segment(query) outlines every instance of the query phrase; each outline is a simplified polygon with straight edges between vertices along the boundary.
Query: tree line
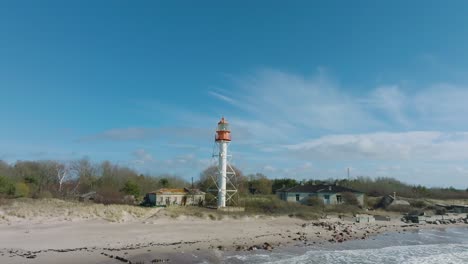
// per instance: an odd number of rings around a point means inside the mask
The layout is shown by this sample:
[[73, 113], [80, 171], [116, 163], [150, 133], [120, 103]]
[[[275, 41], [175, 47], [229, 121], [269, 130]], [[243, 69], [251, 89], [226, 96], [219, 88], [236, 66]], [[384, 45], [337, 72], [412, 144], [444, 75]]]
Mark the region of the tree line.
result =
[[[10, 164], [0, 160], [0, 197], [20, 197], [43, 198], [55, 197], [60, 198], [73, 197], [90, 192], [95, 192], [106, 198], [110, 202], [116, 202], [126, 195], [132, 195], [136, 197], [141, 197], [146, 193], [162, 188], [178, 188], [191, 187], [191, 183], [184, 179], [175, 175], [168, 174], [152, 175], [141, 174], [134, 170], [125, 166], [121, 166], [107, 161], [95, 163], [85, 158], [67, 162], [63, 162], [47, 160], [43, 161], [20, 161]], [[271, 179], [261, 173], [244, 175], [238, 168], [232, 167], [235, 175], [232, 179], [237, 188], [240, 195], [266, 195], [273, 194], [279, 189], [285, 187], [291, 187], [301, 184], [318, 184], [325, 183], [337, 184], [363, 192], [370, 196], [382, 196], [395, 193], [400, 196], [411, 198], [460, 199], [468, 199], [468, 189], [462, 190], [451, 187], [447, 188], [429, 188], [419, 185], [411, 185], [392, 178], [372, 178], [360, 177], [353, 179], [342, 179], [338, 180], [330, 179], [323, 181], [315, 180], [299, 181], [293, 178]], [[213, 166], [201, 172], [194, 185], [203, 191], [208, 192], [215, 187], [213, 177], [217, 172], [217, 168]]]
[[94, 163], [87, 159], [74, 160], [76, 161], [64, 162], [52, 161], [48, 160], [44, 161], [18, 161], [12, 164], [0, 161], [0, 196], [17, 197], [46, 198], [55, 197], [59, 198], [72, 197], [90, 192], [95, 192], [108, 199], [113, 199], [117, 200], [124, 195], [133, 195], [137, 197], [160, 188], [173, 188], [184, 187], [190, 185], [187, 181], [177, 176], [168, 174], [154, 175], [146, 175], [140, 174], [134, 170], [124, 166], [120, 166], [107, 161], [99, 163]]
[[282, 187], [292, 187], [301, 184], [307, 185], [330, 184], [335, 184], [339, 185], [362, 192], [369, 196], [378, 197], [396, 193], [399, 196], [409, 198], [423, 198], [446, 199], [468, 199], [468, 189], [457, 189], [453, 187], [444, 188], [434, 187], [430, 188], [420, 185], [413, 185], [405, 183], [393, 178], [387, 177], [369, 178], [371, 177], [359, 177], [352, 179], [338, 179], [316, 180], [297, 181], [294, 179], [286, 178], [273, 180], [272, 189], [274, 191]]

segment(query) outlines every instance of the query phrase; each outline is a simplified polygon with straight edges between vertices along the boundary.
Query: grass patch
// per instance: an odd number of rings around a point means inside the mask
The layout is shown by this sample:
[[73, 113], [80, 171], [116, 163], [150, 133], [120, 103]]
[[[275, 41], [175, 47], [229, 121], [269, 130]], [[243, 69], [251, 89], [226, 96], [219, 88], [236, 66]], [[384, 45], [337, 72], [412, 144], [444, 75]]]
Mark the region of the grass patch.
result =
[[192, 217], [204, 219], [210, 218], [208, 219], [215, 220], [220, 219], [222, 218], [221, 214], [223, 213], [214, 209], [207, 208], [195, 206], [170, 206], [164, 209], [166, 210], [166, 211], [170, 217], [175, 218], [182, 216]]
[[243, 204], [245, 204], [245, 213], [249, 214], [279, 216], [283, 215], [287, 215], [304, 219], [318, 219], [322, 215], [322, 211], [320, 207], [316, 206], [308, 206], [297, 203], [283, 201], [278, 198], [274, 195], [266, 195], [262, 196], [254, 196], [248, 197], [243, 199]]
[[324, 212], [329, 213], [336, 213], [344, 215], [353, 215], [361, 213], [363, 213], [363, 210], [357, 206], [355, 205], [339, 204], [341, 205], [329, 205], [324, 207]]

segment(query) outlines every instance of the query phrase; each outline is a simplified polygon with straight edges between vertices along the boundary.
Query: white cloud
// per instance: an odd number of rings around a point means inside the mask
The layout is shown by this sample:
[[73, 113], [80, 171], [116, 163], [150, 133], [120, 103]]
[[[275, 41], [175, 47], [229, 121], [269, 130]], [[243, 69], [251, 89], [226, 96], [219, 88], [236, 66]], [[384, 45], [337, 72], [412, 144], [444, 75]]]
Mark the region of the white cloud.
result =
[[271, 165], [265, 165], [264, 167], [263, 165], [263, 170], [266, 172], [276, 172], [277, 170], [278, 169]]
[[136, 159], [134, 161], [135, 163], [140, 164], [145, 164], [150, 163], [155, 161], [152, 155], [147, 152], [147, 151], [143, 149], [140, 149], [136, 150], [132, 153]]
[[426, 89], [422, 90], [414, 96], [412, 104], [422, 120], [433, 125], [446, 126], [446, 125], [466, 128], [468, 124], [466, 122], [466, 115], [468, 112], [468, 87], [451, 85], [449, 84], [438, 84]]
[[[322, 72], [311, 78], [305, 78], [301, 76], [270, 70], [264, 70], [251, 77], [237, 82], [240, 88], [237, 96], [231, 99], [239, 103], [234, 105], [249, 113], [250, 118], [244, 118], [244, 123], [249, 124], [249, 127], [270, 127], [269, 133], [281, 134], [285, 136], [290, 136], [294, 129], [324, 129], [333, 131], [347, 129], [358, 129], [364, 125], [369, 126], [376, 126], [379, 122], [361, 106], [358, 100], [342, 92], [334, 82]], [[280, 130], [284, 133], [275, 132]]]
[[406, 116], [405, 112], [408, 106], [408, 99], [406, 95], [401, 91], [399, 87], [395, 85], [385, 86], [378, 87], [372, 91], [369, 97], [368, 101], [371, 105], [371, 108], [378, 110], [379, 109], [383, 111], [386, 115], [400, 124], [405, 126], [409, 126], [410, 122]]
[[306, 159], [364, 159], [369, 161], [376, 160], [416, 160], [414, 161], [446, 160], [459, 161], [468, 159], [468, 133], [463, 132], [455, 133], [447, 133], [432, 131], [417, 131], [415, 132], [393, 133], [379, 133], [336, 135], [323, 136], [316, 139], [309, 140], [304, 142], [285, 146], [286, 149], [301, 156]]
[[309, 76], [304, 76], [268, 69], [255, 72], [255, 74], [235, 80], [236, 93], [231, 92], [229, 97], [223, 89], [209, 94], [242, 110], [227, 118], [236, 121], [232, 124], [248, 129], [251, 134], [266, 141], [276, 141], [289, 138], [308, 137], [312, 134], [341, 133], [359, 133], [377, 131], [435, 130], [441, 130], [445, 126], [449, 126], [451, 130], [462, 131], [468, 131], [468, 123], [465, 122], [468, 111], [468, 87], [459, 85], [437, 84], [426, 87], [410, 87], [400, 84], [381, 85], [373, 89], [362, 89], [359, 94], [347, 92], [347, 88], [338, 84], [322, 70], [315, 75]]

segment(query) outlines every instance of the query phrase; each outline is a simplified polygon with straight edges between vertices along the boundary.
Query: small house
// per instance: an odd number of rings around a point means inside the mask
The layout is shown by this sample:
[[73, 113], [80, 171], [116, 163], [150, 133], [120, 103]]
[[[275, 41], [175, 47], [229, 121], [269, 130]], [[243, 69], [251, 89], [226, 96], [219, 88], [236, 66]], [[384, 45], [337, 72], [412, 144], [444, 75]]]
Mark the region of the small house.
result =
[[345, 198], [349, 192], [354, 195], [360, 206], [363, 206], [364, 202], [364, 193], [348, 188], [334, 184], [320, 184], [318, 185], [298, 185], [290, 188], [284, 187], [276, 191], [277, 196], [282, 200], [291, 202], [295, 202], [299, 203], [306, 204], [311, 197], [317, 197], [323, 200], [324, 205], [331, 205], [342, 204], [346, 202]]
[[102, 196], [98, 194], [94, 191], [93, 191], [91, 192], [90, 192], [80, 195], [78, 199], [79, 199], [80, 203], [81, 202], [93, 201], [102, 199]]
[[192, 189], [184, 188], [180, 189], [168, 188], [163, 188], [156, 191], [152, 192], [146, 194], [144, 202], [145, 205], [156, 206], [183, 205], [181, 206], [190, 205], [203, 205], [205, 198], [205, 193], [197, 189]]

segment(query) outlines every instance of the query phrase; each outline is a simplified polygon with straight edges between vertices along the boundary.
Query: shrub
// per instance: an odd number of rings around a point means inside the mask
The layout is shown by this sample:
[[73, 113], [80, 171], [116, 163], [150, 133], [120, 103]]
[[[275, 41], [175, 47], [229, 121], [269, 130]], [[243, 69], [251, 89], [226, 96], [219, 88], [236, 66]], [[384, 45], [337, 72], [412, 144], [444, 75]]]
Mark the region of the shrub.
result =
[[30, 188], [29, 187], [26, 183], [22, 182], [20, 182], [16, 184], [15, 191], [15, 196], [20, 197], [28, 197], [30, 192]]
[[215, 216], [212, 214], [208, 214], [209, 219], [212, 220], [216, 220], [217, 219], [216, 216]]
[[329, 213], [348, 214], [356, 214], [362, 212], [362, 211], [358, 206], [354, 205], [343, 204], [339, 204], [337, 205], [333, 205], [324, 207], [324, 212]]
[[205, 204], [208, 206], [215, 206], [216, 204], [216, 196], [213, 194], [208, 192], [207, 194], [206, 192], [205, 199]]
[[123, 204], [124, 202], [122, 193], [119, 192], [110, 188], [102, 188], [104, 189], [99, 190], [96, 195], [94, 200], [96, 203], [111, 204]]
[[371, 197], [366, 195], [364, 199], [365, 199], [365, 205], [369, 208], [377, 208], [378, 203], [380, 202], [380, 198], [378, 197]]
[[407, 213], [413, 210], [414, 210], [411, 206], [405, 205], [392, 205], [386, 208], [388, 209], [385, 210], [391, 211], [403, 213]]
[[8, 178], [1, 176], [0, 177], [0, 194], [11, 195], [13, 195], [15, 192], [15, 186]]
[[314, 196], [312, 197], [308, 197], [306, 200], [306, 204], [310, 206], [319, 207], [323, 207], [324, 205], [323, 199], [322, 199], [318, 197]]
[[445, 208], [441, 207], [437, 207], [436, 210], [436, 215], [444, 215], [448, 212], [447, 211]]
[[38, 198], [52, 198], [54, 197], [52, 193], [51, 192], [46, 190], [47, 191], [42, 191], [38, 196]]
[[134, 197], [138, 197], [140, 194], [140, 189], [138, 185], [133, 181], [129, 180], [123, 185], [125, 186], [121, 189], [121, 193], [122, 192], [128, 195], [133, 195]]
[[302, 211], [303, 212], [299, 212], [293, 215], [296, 217], [305, 220], [315, 220], [319, 218], [319, 216], [318, 214], [314, 212], [310, 212]]
[[360, 205], [358, 200], [354, 194], [350, 192], [345, 192], [341, 194], [344, 200], [344, 204], [356, 206]]
[[287, 215], [308, 218], [306, 219], [317, 218], [319, 215], [319, 210], [317, 210], [313, 207], [308, 206], [293, 202], [287, 202], [280, 199], [274, 195], [265, 195], [263, 196], [257, 195], [254, 197], [250, 197], [250, 199], [245, 199], [245, 209], [246, 213], [260, 214], [275, 215]]
[[411, 206], [418, 208], [423, 208], [427, 206], [427, 203], [425, 201], [421, 200], [417, 200], [413, 202], [411, 202]]

